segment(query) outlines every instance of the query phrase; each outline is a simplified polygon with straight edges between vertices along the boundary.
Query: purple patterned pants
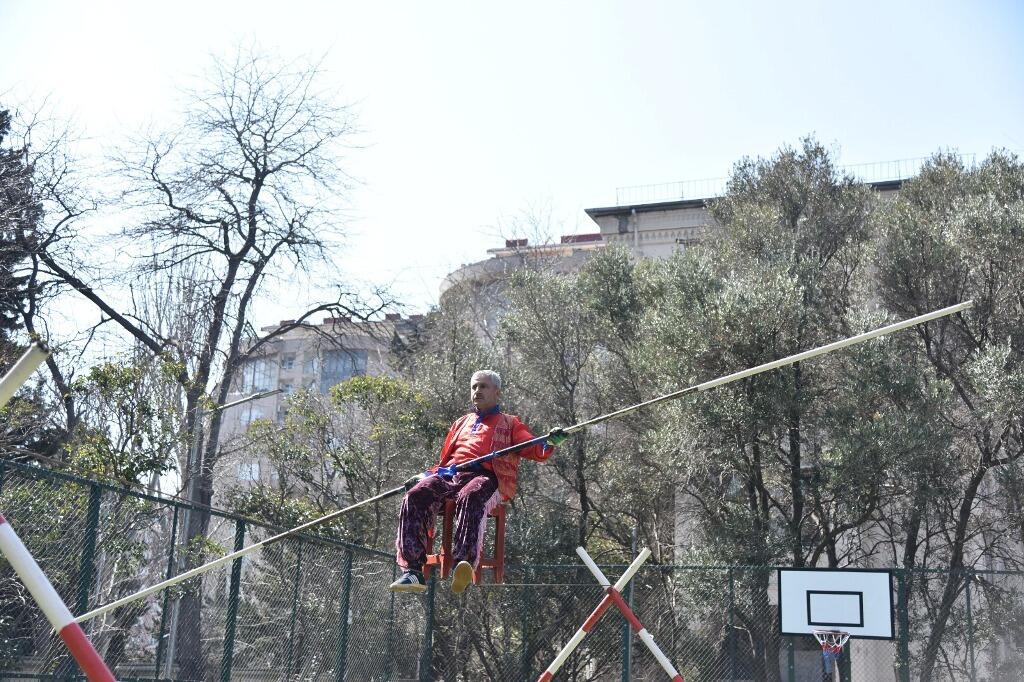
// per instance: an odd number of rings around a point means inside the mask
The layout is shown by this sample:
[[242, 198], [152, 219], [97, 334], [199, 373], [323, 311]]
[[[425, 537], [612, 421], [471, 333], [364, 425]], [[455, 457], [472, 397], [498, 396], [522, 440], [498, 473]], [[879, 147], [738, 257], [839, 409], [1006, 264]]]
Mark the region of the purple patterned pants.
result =
[[397, 563], [404, 570], [422, 570], [427, 554], [428, 532], [434, 528], [436, 518], [447, 499], [454, 498], [456, 502], [452, 544], [452, 558], [455, 563], [465, 560], [477, 567], [486, 531], [487, 515], [501, 500], [497, 479], [491, 471], [477, 472], [460, 472], [450, 481], [438, 476], [431, 476], [419, 482], [406, 493], [401, 508], [396, 543]]

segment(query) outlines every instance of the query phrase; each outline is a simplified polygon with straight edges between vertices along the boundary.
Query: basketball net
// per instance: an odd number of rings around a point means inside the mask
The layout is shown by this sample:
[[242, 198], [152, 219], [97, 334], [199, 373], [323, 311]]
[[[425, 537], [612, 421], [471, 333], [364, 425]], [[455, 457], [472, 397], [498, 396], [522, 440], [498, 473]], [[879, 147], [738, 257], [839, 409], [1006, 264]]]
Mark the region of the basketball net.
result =
[[850, 636], [847, 632], [835, 630], [815, 630], [811, 632], [821, 646], [826, 673], [830, 679], [834, 667], [834, 663], [841, 655], [845, 644], [848, 640]]

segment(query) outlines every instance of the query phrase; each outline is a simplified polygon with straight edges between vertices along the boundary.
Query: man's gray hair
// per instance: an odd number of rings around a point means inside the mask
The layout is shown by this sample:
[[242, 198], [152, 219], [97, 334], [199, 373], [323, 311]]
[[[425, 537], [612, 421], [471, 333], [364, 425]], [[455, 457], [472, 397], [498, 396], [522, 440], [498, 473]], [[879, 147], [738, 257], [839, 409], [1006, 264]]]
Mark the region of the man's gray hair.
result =
[[[497, 389], [502, 389], [502, 380], [500, 374], [492, 370], [485, 369], [474, 372], [473, 377], [480, 375], [488, 377]], [[472, 376], [471, 378], [471, 384], [472, 382]]]

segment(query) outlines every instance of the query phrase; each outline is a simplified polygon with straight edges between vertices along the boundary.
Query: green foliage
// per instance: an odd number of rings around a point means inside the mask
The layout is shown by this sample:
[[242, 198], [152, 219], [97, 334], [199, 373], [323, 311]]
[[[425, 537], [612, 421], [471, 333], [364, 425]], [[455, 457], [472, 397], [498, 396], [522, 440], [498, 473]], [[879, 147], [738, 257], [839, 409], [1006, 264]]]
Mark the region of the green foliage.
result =
[[427, 316], [422, 337], [414, 355], [408, 363], [408, 373], [415, 388], [424, 398], [430, 407], [432, 416], [447, 425], [466, 412], [470, 379], [474, 371], [483, 368], [495, 369], [507, 379], [506, 362], [487, 321], [499, 315], [503, 302], [489, 290], [474, 291], [458, 285], [445, 292], [441, 305]]
[[9, 111], [0, 108], [0, 361], [7, 361], [6, 356], [12, 345], [10, 334], [20, 326], [20, 310], [31, 278], [21, 269], [29, 254], [28, 247], [34, 246], [36, 240], [33, 233], [42, 214], [42, 210], [33, 181], [33, 169], [27, 158], [27, 149], [12, 146], [9, 139], [11, 131], [11, 116]]
[[105, 362], [92, 367], [71, 386], [76, 397], [89, 407], [89, 413], [72, 435], [67, 447], [69, 460], [78, 470], [130, 483], [142, 483], [145, 479], [168, 471], [172, 466], [172, 454], [177, 442], [172, 418], [158, 406], [157, 399], [148, 380], [150, 369], [149, 362], [138, 360]]
[[[307, 390], [289, 397], [284, 422], [280, 427], [268, 421], [253, 422], [247, 436], [246, 456], [265, 459], [276, 474], [276, 481], [232, 490], [229, 496], [233, 510], [283, 526], [291, 526], [376, 495], [406, 479], [410, 472], [427, 468], [446, 429], [429, 413], [427, 400], [404, 381], [384, 376], [357, 376], [335, 385], [327, 398]], [[378, 504], [345, 516], [328, 532], [351, 541], [354, 537], [369, 545], [380, 546], [394, 531]]]

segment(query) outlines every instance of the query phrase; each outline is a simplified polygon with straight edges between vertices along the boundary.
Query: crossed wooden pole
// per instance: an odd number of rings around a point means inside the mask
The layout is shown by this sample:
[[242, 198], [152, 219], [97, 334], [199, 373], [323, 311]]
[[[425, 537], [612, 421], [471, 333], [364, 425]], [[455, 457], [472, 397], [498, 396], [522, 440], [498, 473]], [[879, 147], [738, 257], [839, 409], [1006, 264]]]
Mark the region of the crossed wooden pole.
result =
[[538, 679], [538, 682], [550, 682], [569, 656], [595, 626], [606, 611], [614, 604], [625, 618], [662, 667], [674, 682], [684, 682], [682, 677], [669, 660], [623, 598], [620, 593], [651, 554], [649, 548], [644, 548], [613, 586], [582, 546], [575, 550], [586, 566], [605, 590], [607, 592], [598, 605]]
[[[85, 674], [90, 682], [114, 682], [115, 678], [72, 615], [63, 601], [14, 530], [9, 521], [0, 514], [0, 552], [9, 562]], [[6, 374], [0, 380], [0, 409], [4, 406], [17, 390], [48, 357], [49, 351], [40, 344], [33, 344]]]

